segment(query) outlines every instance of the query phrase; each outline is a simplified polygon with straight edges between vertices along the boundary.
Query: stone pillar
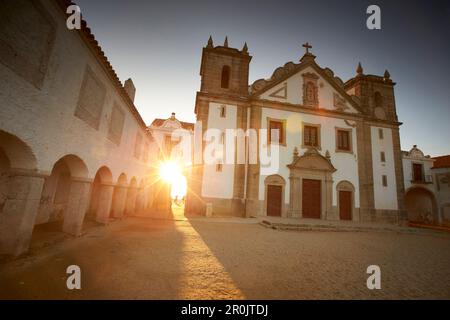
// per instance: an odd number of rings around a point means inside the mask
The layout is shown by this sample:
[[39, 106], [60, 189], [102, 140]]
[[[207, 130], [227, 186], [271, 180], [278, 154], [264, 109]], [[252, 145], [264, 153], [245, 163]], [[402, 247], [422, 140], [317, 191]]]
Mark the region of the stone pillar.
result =
[[109, 223], [109, 218], [111, 209], [113, 192], [114, 190], [114, 186], [112, 185], [105, 184], [101, 184], [99, 195], [97, 210], [96, 215], [96, 220], [97, 222], [106, 224]]
[[118, 185], [120, 186], [116, 186], [116, 190], [115, 190], [113, 206], [112, 210], [112, 214], [114, 218], [123, 218], [127, 200], [127, 188], [124, 186]]
[[290, 184], [289, 211], [288, 217], [300, 217], [302, 216], [301, 207], [301, 197], [300, 178], [293, 175], [290, 175], [289, 180], [290, 180]]
[[4, 254], [17, 256], [27, 251], [31, 240], [34, 225], [40, 202], [41, 195], [45, 177], [32, 172], [15, 172], [10, 174], [7, 180], [7, 198], [0, 216], [0, 254]]
[[373, 175], [372, 149], [371, 132], [371, 128], [369, 124], [361, 121], [356, 122], [357, 144], [357, 156], [360, 199], [360, 222], [375, 221], [375, 215]]
[[[256, 154], [258, 164], [248, 164], [247, 173], [246, 205], [246, 217], [258, 216], [265, 212], [259, 199], [259, 189], [260, 171], [259, 154]], [[262, 114], [261, 107], [255, 106], [251, 106], [250, 117], [250, 128], [257, 130], [257, 145], [256, 152], [258, 153], [260, 148], [259, 135], [259, 129], [261, 129], [261, 122]], [[249, 148], [249, 157], [251, 156], [250, 153], [256, 151]]]
[[141, 215], [144, 208], [144, 189], [143, 187], [139, 187], [137, 190], [136, 200], [135, 211], [135, 215]]
[[397, 223], [401, 225], [407, 225], [408, 217], [404, 201], [405, 197], [404, 177], [403, 168], [401, 147], [400, 140], [399, 127], [392, 128], [393, 148], [394, 156], [395, 174], [397, 191], [398, 211], [397, 219]]
[[324, 180], [325, 186], [324, 185], [325, 193], [325, 213], [324, 211], [325, 217], [321, 217], [324, 219], [329, 220], [339, 220], [337, 216], [335, 214], [333, 210], [332, 204], [333, 186], [333, 182], [332, 177], [330, 173], [327, 173]]
[[80, 179], [74, 178], [71, 182], [69, 197], [64, 216], [63, 231], [69, 234], [76, 236], [80, 236], [82, 231], [83, 221], [89, 205], [89, 200], [91, 185], [91, 181], [87, 179]]
[[137, 193], [137, 188], [135, 187], [131, 187], [128, 189], [127, 196], [125, 213], [129, 216], [134, 215], [136, 203]]

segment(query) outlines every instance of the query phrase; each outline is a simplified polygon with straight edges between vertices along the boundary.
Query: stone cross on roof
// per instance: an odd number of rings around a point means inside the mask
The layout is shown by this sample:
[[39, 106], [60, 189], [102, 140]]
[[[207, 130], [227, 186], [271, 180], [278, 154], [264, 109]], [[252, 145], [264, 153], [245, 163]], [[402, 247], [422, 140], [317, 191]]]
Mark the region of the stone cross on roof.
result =
[[302, 45], [305, 49], [306, 47], [306, 54], [309, 54], [309, 49], [313, 48], [312, 47], [307, 41], [306, 43]]

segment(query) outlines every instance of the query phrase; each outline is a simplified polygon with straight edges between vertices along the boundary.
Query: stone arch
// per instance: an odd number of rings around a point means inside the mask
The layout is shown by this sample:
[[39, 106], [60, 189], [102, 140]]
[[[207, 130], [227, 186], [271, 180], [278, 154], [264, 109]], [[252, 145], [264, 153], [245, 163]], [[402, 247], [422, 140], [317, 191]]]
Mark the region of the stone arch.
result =
[[406, 209], [408, 213], [408, 220], [412, 222], [428, 223], [432, 223], [436, 224], [439, 223], [439, 220], [437, 204], [434, 194], [429, 190], [425, 188], [421, 187], [410, 187], [405, 193], [405, 203]]
[[4, 131], [0, 130], [0, 153], [2, 153], [2, 158], [5, 159], [6, 158], [9, 164], [9, 168], [17, 169], [21, 169], [36, 170], [37, 166], [37, 160], [31, 148], [22, 140], [16, 136]]
[[107, 166], [102, 166], [97, 170], [93, 183], [92, 188], [90, 205], [89, 212], [89, 216], [96, 220], [98, 222], [105, 224], [109, 222], [109, 218], [111, 209], [112, 202], [112, 198], [114, 187], [111, 170]]
[[285, 199], [285, 191], [286, 181], [281, 175], [275, 174], [266, 177], [264, 181], [265, 186], [265, 190], [264, 215], [268, 216], [269, 215], [285, 217], [286, 216]]
[[44, 181], [44, 176], [37, 171], [37, 160], [31, 148], [26, 143], [18, 137], [7, 132], [0, 130], [0, 254], [18, 255], [28, 250], [29, 245], [39, 204], [42, 188]]
[[133, 176], [130, 180], [130, 181], [127, 194], [127, 202], [125, 211], [125, 215], [129, 216], [134, 215], [135, 208], [137, 195], [137, 179]]
[[337, 209], [337, 215], [340, 220], [355, 220], [356, 209], [355, 206], [355, 188], [351, 182], [346, 180], [342, 180], [336, 185]]
[[278, 174], [273, 174], [275, 175], [270, 175], [265, 178], [264, 183], [267, 184], [272, 184], [285, 185], [286, 183], [285, 179], [280, 175]]
[[86, 165], [82, 159], [75, 155], [70, 154], [64, 156], [57, 160], [53, 166], [51, 173], [45, 180], [41, 196], [39, 209], [35, 224], [37, 225], [52, 222], [63, 222], [65, 217], [70, 199], [73, 195], [71, 190], [72, 182], [79, 180], [87, 180], [88, 174], [88, 170]]
[[126, 206], [127, 195], [127, 191], [128, 187], [127, 178], [125, 173], [121, 173], [114, 188], [112, 201], [111, 216], [114, 218], [123, 218]]

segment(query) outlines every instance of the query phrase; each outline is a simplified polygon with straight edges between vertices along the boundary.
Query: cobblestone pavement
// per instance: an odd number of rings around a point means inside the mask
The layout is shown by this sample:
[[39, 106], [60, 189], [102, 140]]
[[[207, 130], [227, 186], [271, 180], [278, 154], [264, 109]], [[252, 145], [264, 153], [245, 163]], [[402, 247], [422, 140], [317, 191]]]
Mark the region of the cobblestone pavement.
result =
[[[0, 265], [0, 298], [51, 299], [223, 299], [235, 298], [262, 299], [381, 299], [450, 298], [450, 235], [441, 233], [427, 234], [407, 234], [392, 232], [329, 232], [272, 230], [246, 220], [241, 223], [237, 220], [206, 221], [202, 220], [174, 221], [132, 218], [112, 223], [108, 226], [89, 229], [84, 236], [65, 240], [54, 245], [36, 250], [26, 257]], [[80, 265], [82, 274], [82, 289], [73, 291], [66, 289], [66, 267], [72, 264]], [[381, 290], [368, 290], [366, 286], [366, 268], [373, 263], [381, 268]]]

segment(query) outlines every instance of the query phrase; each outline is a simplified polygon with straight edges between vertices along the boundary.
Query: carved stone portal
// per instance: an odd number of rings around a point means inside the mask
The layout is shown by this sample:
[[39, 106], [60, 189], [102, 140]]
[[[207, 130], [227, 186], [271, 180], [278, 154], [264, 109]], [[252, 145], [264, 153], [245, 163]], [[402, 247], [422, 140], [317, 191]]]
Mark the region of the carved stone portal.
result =
[[292, 164], [287, 165], [290, 170], [289, 181], [290, 179], [290, 197], [288, 213], [288, 217], [303, 217], [303, 204], [302, 193], [303, 179], [316, 180], [320, 180], [320, 201], [321, 219], [336, 219], [333, 217], [332, 204], [332, 188], [333, 182], [332, 177], [332, 173], [336, 171], [330, 160], [320, 154], [314, 147], [306, 151], [303, 156], [298, 156], [298, 153], [294, 153]]

